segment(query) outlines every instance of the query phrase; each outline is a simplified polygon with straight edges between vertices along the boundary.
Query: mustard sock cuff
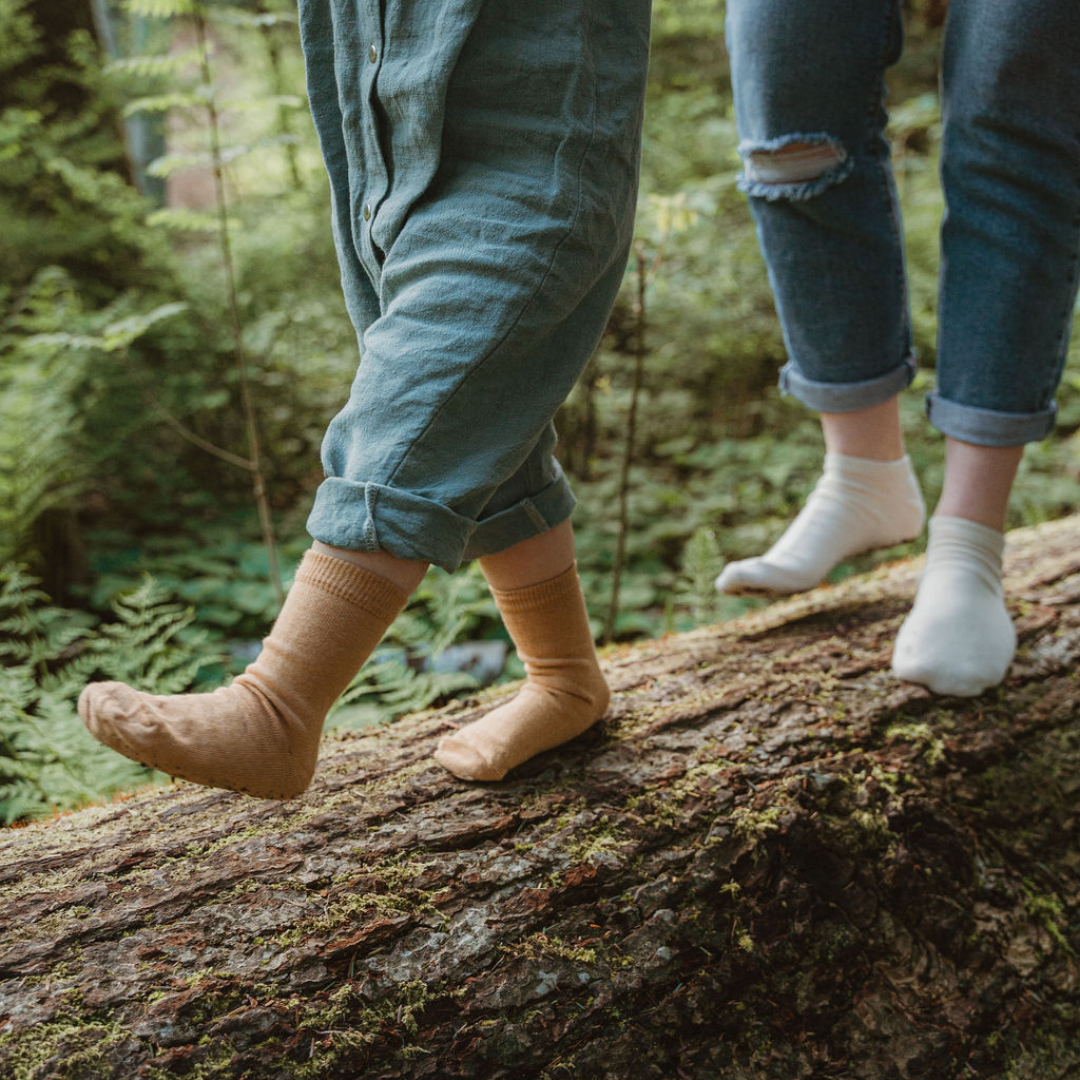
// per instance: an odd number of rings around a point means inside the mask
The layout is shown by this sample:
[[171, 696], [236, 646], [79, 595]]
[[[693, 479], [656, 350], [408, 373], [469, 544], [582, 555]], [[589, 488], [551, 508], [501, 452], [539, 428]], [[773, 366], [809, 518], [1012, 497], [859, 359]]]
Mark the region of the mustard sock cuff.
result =
[[553, 603], [565, 602], [581, 594], [576, 561], [569, 568], [553, 578], [533, 585], [511, 590], [502, 590], [492, 587], [491, 591], [499, 609], [504, 615], [525, 613], [537, 610]]
[[295, 582], [310, 585], [356, 606], [381, 621], [390, 624], [408, 601], [408, 594], [391, 582], [371, 572], [344, 560], [309, 550], [305, 554], [296, 574]]

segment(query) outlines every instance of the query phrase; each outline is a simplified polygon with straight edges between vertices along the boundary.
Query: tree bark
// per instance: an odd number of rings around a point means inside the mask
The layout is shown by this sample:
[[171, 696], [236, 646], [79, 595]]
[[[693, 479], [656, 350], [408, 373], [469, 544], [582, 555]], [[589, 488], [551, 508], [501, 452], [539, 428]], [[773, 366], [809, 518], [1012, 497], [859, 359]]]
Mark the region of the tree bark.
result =
[[1080, 651], [1080, 517], [1010, 535], [1007, 587], [1022, 644], [1005, 686], [976, 699], [940, 699], [887, 673], [891, 642], [913, 591], [918, 564], [906, 563], [775, 605], [737, 622], [610, 652], [605, 665], [617, 694], [605, 721], [591, 733], [490, 786], [460, 784], [431, 761], [438, 734], [477, 715], [499, 695], [454, 704], [369, 734], [328, 737], [315, 787], [284, 806], [180, 784], [6, 834], [0, 846], [4, 928], [0, 970], [0, 1075], [21, 1078], [189, 1077], [294, 1078], [591, 1077], [752, 1080], [811, 1078], [1064, 1080], [1080, 1075], [1080, 852], [1076, 844], [1080, 763], [1075, 662]]

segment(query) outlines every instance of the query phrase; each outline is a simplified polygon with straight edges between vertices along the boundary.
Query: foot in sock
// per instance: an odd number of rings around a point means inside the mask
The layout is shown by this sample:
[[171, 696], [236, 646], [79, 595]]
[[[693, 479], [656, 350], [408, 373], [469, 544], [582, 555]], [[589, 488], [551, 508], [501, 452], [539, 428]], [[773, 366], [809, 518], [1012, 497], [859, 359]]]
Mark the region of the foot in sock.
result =
[[1004, 601], [1001, 574], [1004, 535], [999, 531], [962, 518], [934, 516], [930, 523], [925, 569], [921, 575], [913, 608], [899, 631], [894, 650], [892, 666], [897, 678], [925, 685], [935, 693], [959, 696], [975, 696], [1003, 681], [1015, 651], [1017, 637]]
[[313, 775], [324, 718], [403, 606], [408, 596], [397, 586], [368, 571], [328, 555], [307, 552], [282, 609], [256, 660], [231, 685], [206, 694], [160, 696], [141, 692], [118, 682], [92, 683], [83, 690], [78, 710], [94, 737], [133, 760], [196, 783], [240, 791], [263, 798], [286, 799], [305, 791]]
[[455, 733], [441, 739], [434, 757], [446, 768], [464, 780], [499, 781], [511, 769], [538, 754], [580, 735], [605, 713], [610, 693], [598, 664], [575, 565], [568, 570], [546, 582], [516, 590], [491, 589], [529, 677], [515, 698]]
[[921, 532], [925, 518], [924, 502], [908, 456], [886, 462], [827, 453], [823, 474], [796, 519], [765, 555], [728, 564], [715, 582], [719, 591], [736, 595], [777, 595], [807, 590], [820, 583], [836, 564], [856, 554], [910, 540]]

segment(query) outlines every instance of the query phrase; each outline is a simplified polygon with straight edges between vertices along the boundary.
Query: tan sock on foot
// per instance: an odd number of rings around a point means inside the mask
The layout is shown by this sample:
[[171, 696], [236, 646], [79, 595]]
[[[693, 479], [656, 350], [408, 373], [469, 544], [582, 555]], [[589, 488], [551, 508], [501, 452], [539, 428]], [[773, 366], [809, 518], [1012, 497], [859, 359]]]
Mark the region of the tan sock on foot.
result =
[[507, 591], [491, 589], [529, 678], [515, 698], [454, 734], [441, 739], [434, 756], [455, 775], [468, 780], [499, 780], [511, 769], [539, 753], [559, 745], [579, 735], [603, 715], [611, 695], [598, 664], [575, 564], [553, 579], [533, 586]]
[[323, 721], [331, 706], [352, 679], [407, 600], [407, 595], [393, 583], [336, 557], [307, 552], [280, 613], [256, 660], [228, 686], [207, 694], [160, 696], [139, 692], [119, 682], [92, 683], [82, 691], [78, 710], [94, 737], [133, 760], [196, 783], [235, 790], [265, 798], [286, 799], [302, 793], [309, 784], [314, 771]]

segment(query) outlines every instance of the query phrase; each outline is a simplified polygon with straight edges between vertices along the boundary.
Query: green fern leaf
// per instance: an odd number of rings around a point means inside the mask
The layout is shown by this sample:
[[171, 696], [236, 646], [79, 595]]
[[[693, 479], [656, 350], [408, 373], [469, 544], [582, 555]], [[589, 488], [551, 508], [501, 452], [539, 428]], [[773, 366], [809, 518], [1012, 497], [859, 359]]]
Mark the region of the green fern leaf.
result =
[[197, 7], [195, 0], [127, 0], [127, 9], [130, 14], [141, 17], [169, 19], [184, 15], [193, 13]]

